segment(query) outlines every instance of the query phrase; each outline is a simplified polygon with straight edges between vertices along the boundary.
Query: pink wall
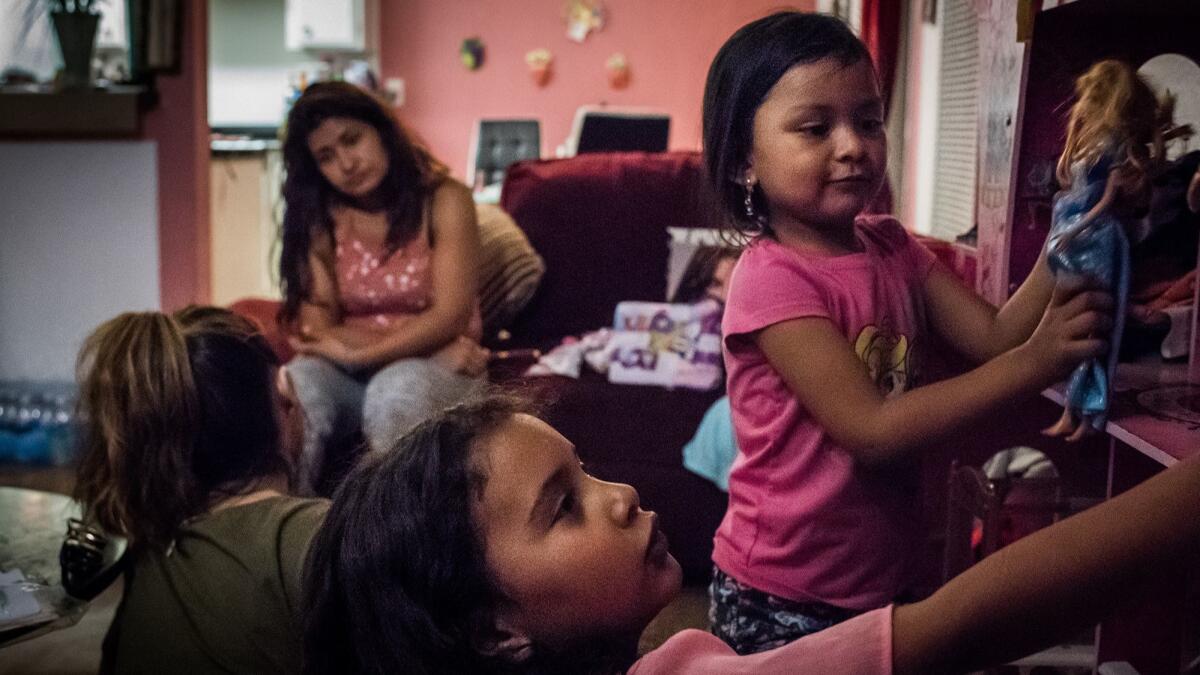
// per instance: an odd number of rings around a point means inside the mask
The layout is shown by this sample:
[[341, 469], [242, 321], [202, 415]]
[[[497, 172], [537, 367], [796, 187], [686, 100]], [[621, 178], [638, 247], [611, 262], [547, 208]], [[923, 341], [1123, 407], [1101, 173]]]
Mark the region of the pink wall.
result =
[[[701, 101], [707, 69], [719, 46], [742, 24], [786, 6], [812, 10], [815, 0], [792, 2], [777, 0], [606, 0], [606, 25], [580, 45], [567, 39], [563, 14], [564, 0], [407, 0], [381, 3], [380, 52], [383, 78], [403, 77], [406, 84], [406, 99], [400, 110], [401, 117], [459, 177], [465, 175], [472, 127], [480, 117], [536, 117], [542, 121], [543, 155], [549, 157], [568, 134], [575, 111], [580, 105], [601, 103], [652, 108], [672, 114], [671, 149], [699, 149], [701, 129]], [[552, 80], [540, 89], [530, 79], [523, 55], [535, 48], [548, 48], [554, 56]], [[466, 71], [456, 56], [462, 39], [479, 35], [486, 48], [485, 64], [478, 71]], [[608, 87], [604, 63], [615, 51], [626, 54], [632, 79], [623, 91]]]
[[179, 74], [157, 76], [158, 103], [144, 115], [142, 137], [156, 141], [157, 147], [160, 272], [160, 289], [162, 308], [168, 312], [191, 303], [206, 303], [210, 298], [209, 137], [207, 118], [207, 0], [183, 2], [182, 61]]

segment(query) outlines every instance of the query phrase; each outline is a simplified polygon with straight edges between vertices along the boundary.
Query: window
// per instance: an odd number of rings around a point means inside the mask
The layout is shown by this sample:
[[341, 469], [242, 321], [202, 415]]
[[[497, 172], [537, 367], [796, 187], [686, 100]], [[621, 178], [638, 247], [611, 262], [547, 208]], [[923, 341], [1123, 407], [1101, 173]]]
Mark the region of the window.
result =
[[978, 130], [979, 77], [978, 18], [971, 3], [960, 0], [939, 2], [942, 15], [941, 67], [939, 81], [939, 101], [931, 235], [949, 241], [969, 231], [975, 225]]

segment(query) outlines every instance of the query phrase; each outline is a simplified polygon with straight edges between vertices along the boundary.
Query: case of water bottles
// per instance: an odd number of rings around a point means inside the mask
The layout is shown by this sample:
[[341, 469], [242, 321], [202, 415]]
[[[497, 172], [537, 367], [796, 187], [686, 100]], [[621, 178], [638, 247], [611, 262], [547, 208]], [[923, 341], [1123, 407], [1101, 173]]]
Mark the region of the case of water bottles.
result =
[[71, 382], [0, 381], [0, 463], [12, 463], [62, 466], [72, 462], [76, 454], [76, 387]]

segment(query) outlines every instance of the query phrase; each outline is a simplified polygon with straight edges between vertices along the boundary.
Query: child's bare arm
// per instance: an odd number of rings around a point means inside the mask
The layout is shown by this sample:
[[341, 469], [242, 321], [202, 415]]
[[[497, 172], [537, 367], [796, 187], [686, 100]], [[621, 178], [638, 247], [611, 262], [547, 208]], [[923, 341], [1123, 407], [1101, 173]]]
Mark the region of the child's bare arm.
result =
[[1195, 549], [1200, 537], [1200, 461], [1193, 459], [1162, 473], [1121, 496], [1015, 542], [956, 577], [927, 600], [895, 609], [893, 620], [893, 662], [896, 675], [967, 672], [1007, 661], [1059, 642], [1101, 618], [1137, 590], [1137, 580], [1148, 579], [1160, 569], [1157, 565]]
[[1102, 353], [1106, 345], [1091, 334], [1108, 327], [1111, 298], [1101, 293], [1057, 289], [1034, 335], [1024, 344], [963, 375], [885, 399], [870, 378], [866, 367], [837, 328], [825, 318], [802, 318], [771, 325], [756, 334], [757, 344], [797, 398], [838, 444], [864, 464], [883, 464], [957, 430], [963, 425], [990, 412], [1010, 398], [1035, 392], [1053, 382], [1083, 359]]
[[[1047, 252], [1043, 250], [1029, 276], [1003, 306], [998, 310], [978, 296], [942, 265], [935, 265], [923, 288], [924, 297], [934, 328], [942, 338], [975, 363], [981, 363], [1019, 345], [1029, 337], [1039, 320], [1053, 289], [1053, 277], [1046, 263]], [[1109, 209], [1124, 189], [1137, 178], [1124, 168], [1115, 168], [1109, 175], [1102, 198], [1070, 229], [1062, 234], [1053, 244], [1060, 248], [1087, 229], [1098, 215]]]
[[980, 297], [944, 266], [938, 263], [931, 272], [923, 288], [925, 302], [933, 327], [944, 340], [974, 363], [982, 363], [1024, 342], [1031, 334], [1041, 318], [1052, 293], [1054, 283], [1043, 253], [1038, 259], [1031, 274], [999, 310]]

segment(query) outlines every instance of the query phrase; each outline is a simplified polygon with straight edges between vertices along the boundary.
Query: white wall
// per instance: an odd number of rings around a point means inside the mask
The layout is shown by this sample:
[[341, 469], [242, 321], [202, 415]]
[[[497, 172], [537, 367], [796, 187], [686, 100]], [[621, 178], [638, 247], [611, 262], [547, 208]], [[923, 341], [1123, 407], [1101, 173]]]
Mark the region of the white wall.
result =
[[[52, 79], [56, 70], [61, 64], [60, 52], [49, 21], [47, 10], [50, 3], [40, 0], [0, 0], [0, 62], [0, 70], [7, 68], [17, 68], [33, 73], [39, 80], [48, 81]], [[125, 0], [103, 0], [96, 8], [102, 17], [97, 36], [97, 47], [103, 47], [123, 49], [126, 42], [125, 27]]]
[[285, 47], [285, 0], [209, 0], [209, 74], [208, 78], [209, 122], [211, 126], [276, 126], [282, 122], [285, 111], [285, 98], [289, 91], [289, 74], [303, 70], [311, 74], [316, 72], [320, 64], [304, 52], [288, 52]]
[[51, 78], [60, 61], [57, 46], [53, 37], [48, 16], [44, 10], [44, 3], [34, 0], [0, 0], [0, 50], [0, 70], [7, 68], [17, 68], [31, 72], [39, 79], [47, 80]]
[[109, 142], [0, 143], [0, 379], [72, 379], [75, 358], [83, 338], [99, 323], [123, 311], [159, 308], [160, 304], [156, 158], [156, 144], [147, 141]]
[[918, 109], [916, 159], [917, 175], [912, 179], [916, 188], [914, 194], [914, 220], [908, 225], [923, 234], [929, 234], [932, 229], [933, 196], [937, 146], [941, 57], [941, 30], [944, 2], [939, 2], [938, 19], [935, 23], [918, 22], [914, 28], [920, 32], [918, 45], [921, 51], [919, 73], [914, 73], [920, 85]]

